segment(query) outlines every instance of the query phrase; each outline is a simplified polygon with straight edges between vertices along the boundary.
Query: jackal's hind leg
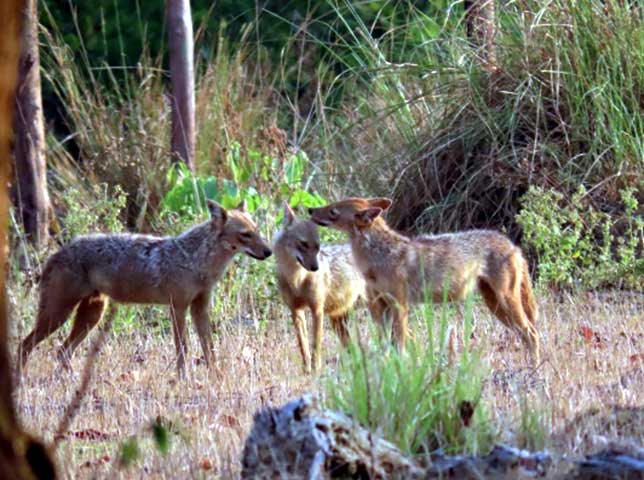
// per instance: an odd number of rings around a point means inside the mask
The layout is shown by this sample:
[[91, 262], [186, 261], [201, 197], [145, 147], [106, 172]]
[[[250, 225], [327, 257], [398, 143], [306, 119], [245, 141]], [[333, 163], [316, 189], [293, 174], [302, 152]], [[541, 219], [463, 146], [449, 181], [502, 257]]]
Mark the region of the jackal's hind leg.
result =
[[510, 329], [519, 333], [521, 339], [528, 349], [535, 364], [539, 359], [539, 339], [536, 329], [529, 320], [523, 309], [520, 294], [514, 294], [511, 290], [497, 291], [491, 288], [487, 282], [481, 280], [479, 283], [479, 289], [486, 303], [494, 315], [506, 326]]
[[333, 327], [339, 339], [345, 348], [349, 343], [350, 339], [348, 328], [348, 313], [338, 315], [334, 316], [330, 316], [330, 320]]
[[20, 369], [24, 368], [30, 354], [37, 345], [52, 334], [62, 326], [70, 315], [80, 299], [61, 298], [57, 298], [55, 294], [51, 297], [41, 298], [38, 314], [35, 325], [32, 331], [21, 343], [19, 347], [18, 358], [18, 364]]
[[58, 357], [65, 367], [70, 367], [70, 361], [73, 354], [76, 349], [94, 327], [100, 322], [107, 304], [107, 298], [98, 292], [83, 299], [78, 306], [72, 328], [70, 333], [59, 350]]
[[514, 327], [519, 333], [523, 342], [528, 349], [532, 357], [533, 363], [538, 363], [539, 359], [539, 339], [536, 329], [529, 320], [524, 311], [522, 306], [520, 296], [507, 292], [502, 300]]

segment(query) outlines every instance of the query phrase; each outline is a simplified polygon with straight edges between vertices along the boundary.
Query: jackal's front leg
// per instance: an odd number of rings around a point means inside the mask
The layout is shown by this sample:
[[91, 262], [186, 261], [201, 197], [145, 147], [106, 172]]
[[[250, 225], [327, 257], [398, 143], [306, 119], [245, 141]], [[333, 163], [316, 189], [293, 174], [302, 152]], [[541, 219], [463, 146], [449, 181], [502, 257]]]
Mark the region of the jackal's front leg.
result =
[[322, 347], [323, 333], [324, 313], [323, 306], [314, 304], [311, 308], [313, 320], [314, 337], [313, 352], [313, 369], [317, 371], [321, 368], [322, 360]]
[[308, 332], [304, 320], [303, 314], [301, 310], [292, 310], [292, 318], [296, 333], [296, 337], [298, 345], [302, 358], [304, 371], [308, 374], [311, 370], [311, 356], [309, 346]]
[[210, 327], [208, 312], [209, 302], [209, 294], [204, 293], [197, 296], [192, 302], [190, 306], [192, 320], [197, 331], [203, 352], [206, 365], [210, 368], [212, 368], [214, 363], [214, 344], [212, 338], [212, 333]]
[[393, 317], [392, 325], [393, 333], [398, 349], [402, 351], [405, 347], [408, 333], [408, 319], [409, 307], [406, 284], [404, 282], [400, 282], [397, 287], [391, 300], [392, 317]]
[[185, 319], [187, 306], [181, 305], [171, 304], [170, 307], [175, 345], [177, 358], [176, 363], [177, 371], [180, 377], [185, 376], [185, 360], [187, 356], [187, 345], [185, 335]]
[[385, 329], [384, 321], [384, 317], [386, 308], [386, 303], [382, 295], [378, 292], [371, 288], [367, 288], [367, 305], [373, 320], [380, 328]]

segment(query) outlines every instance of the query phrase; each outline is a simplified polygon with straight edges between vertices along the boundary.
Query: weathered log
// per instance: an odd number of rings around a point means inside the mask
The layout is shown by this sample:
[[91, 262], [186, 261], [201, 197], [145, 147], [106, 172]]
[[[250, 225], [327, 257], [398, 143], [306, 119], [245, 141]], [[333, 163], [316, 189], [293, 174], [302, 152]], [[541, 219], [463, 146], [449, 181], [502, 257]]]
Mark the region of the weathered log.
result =
[[320, 409], [315, 398], [311, 396], [305, 396], [278, 408], [266, 408], [255, 414], [254, 423], [245, 445], [242, 462], [242, 478], [365, 478], [374, 479], [397, 478], [457, 478], [464, 479], [533, 477], [545, 475], [551, 461], [546, 453], [532, 453], [505, 446], [496, 446], [489, 455], [481, 457], [465, 456], [446, 456], [439, 453], [424, 459], [424, 465], [412, 458], [407, 457], [391, 443], [375, 435], [344, 414]]
[[577, 462], [577, 467], [576, 472], [573, 478], [580, 480], [601, 480], [605, 479], [636, 480], [640, 480], [644, 479], [644, 449], [639, 448], [636, 452], [619, 449], [611, 448], [592, 455], [587, 455], [585, 459]]

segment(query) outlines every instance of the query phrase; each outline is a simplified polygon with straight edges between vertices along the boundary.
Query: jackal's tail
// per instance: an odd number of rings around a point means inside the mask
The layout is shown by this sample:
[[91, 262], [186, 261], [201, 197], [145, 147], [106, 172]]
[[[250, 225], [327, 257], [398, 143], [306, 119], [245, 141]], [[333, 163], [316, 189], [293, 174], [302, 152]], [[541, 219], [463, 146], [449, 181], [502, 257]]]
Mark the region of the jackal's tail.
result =
[[522, 261], [522, 268], [520, 290], [522, 306], [530, 322], [534, 326], [536, 326], [536, 321], [538, 313], [538, 309], [532, 288], [528, 265], [524, 258]]

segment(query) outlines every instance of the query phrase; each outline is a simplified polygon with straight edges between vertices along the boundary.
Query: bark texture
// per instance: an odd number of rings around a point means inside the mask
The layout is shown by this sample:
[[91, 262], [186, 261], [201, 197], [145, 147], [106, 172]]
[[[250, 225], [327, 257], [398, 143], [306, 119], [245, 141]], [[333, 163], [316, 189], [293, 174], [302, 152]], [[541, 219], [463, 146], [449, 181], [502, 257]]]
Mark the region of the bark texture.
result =
[[16, 105], [14, 113], [14, 162], [15, 169], [14, 200], [21, 217], [27, 238], [37, 245], [43, 245], [48, 239], [49, 215], [50, 207], [46, 174], [44, 120], [42, 106], [40, 68], [38, 37], [38, 19], [37, 0], [25, 0], [21, 41], [21, 51], [18, 70], [18, 81], [16, 93]]
[[1, 0], [0, 5], [0, 17], [2, 24], [0, 31], [0, 478], [9, 479], [56, 478], [56, 473], [49, 453], [43, 444], [26, 434], [21, 428], [16, 415], [12, 397], [13, 381], [8, 348], [8, 320], [5, 290], [5, 275], [8, 246], [7, 241], [7, 224], [9, 203], [8, 186], [10, 176], [11, 154], [10, 148], [18, 64], [20, 53], [20, 35], [25, 2], [21, 0]]
[[193, 172], [195, 168], [195, 106], [193, 52], [193, 31], [189, 0], [167, 0], [166, 7], [166, 14], [168, 29], [169, 57], [172, 92], [171, 96], [172, 108], [172, 123], [171, 146], [173, 157], [177, 160], [184, 161]]
[[392, 444], [372, 433], [344, 414], [320, 409], [314, 397], [306, 396], [278, 408], [266, 408], [255, 414], [253, 426], [245, 444], [242, 462], [242, 479], [297, 478], [315, 479], [338, 478], [386, 479], [393, 478], [418, 479], [448, 478], [468, 479], [512, 479], [545, 475], [551, 463], [550, 457], [542, 452], [533, 453], [501, 445], [495, 447], [487, 456], [477, 457], [460, 455], [450, 456], [439, 454], [432, 455], [429, 462], [421, 464], [414, 459], [406, 456]]

